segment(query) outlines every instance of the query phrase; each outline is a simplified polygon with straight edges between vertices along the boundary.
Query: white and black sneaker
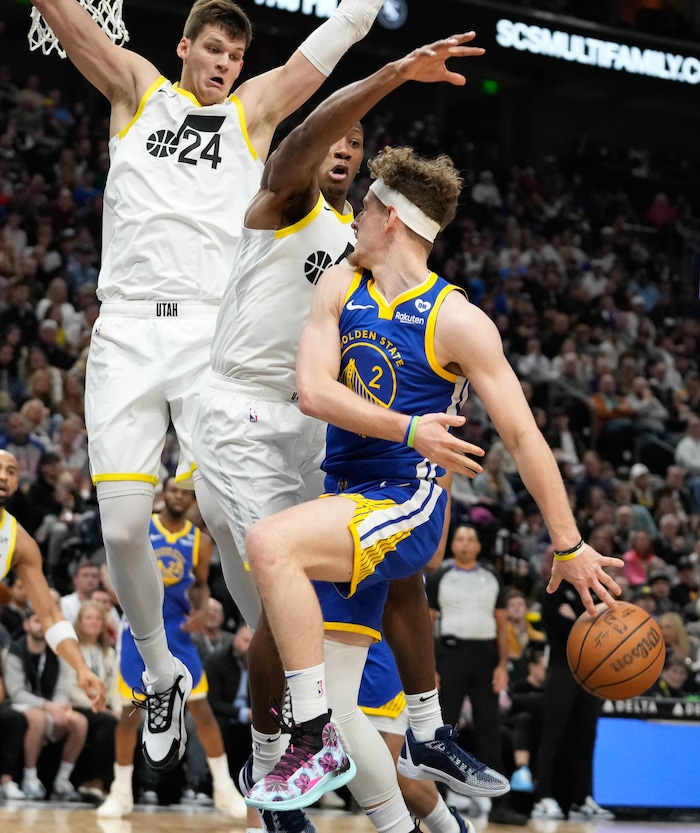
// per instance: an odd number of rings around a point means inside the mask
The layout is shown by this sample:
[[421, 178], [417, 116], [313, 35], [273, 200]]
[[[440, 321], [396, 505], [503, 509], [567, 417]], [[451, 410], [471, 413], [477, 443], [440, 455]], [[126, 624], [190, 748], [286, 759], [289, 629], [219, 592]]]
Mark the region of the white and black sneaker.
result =
[[611, 821], [615, 820], [615, 813], [602, 807], [589, 795], [581, 805], [571, 804], [568, 815], [569, 820], [586, 821]]
[[145, 760], [154, 771], [167, 772], [173, 769], [183, 757], [186, 747], [187, 735], [184, 718], [185, 706], [193, 685], [192, 676], [184, 664], [178, 659], [174, 657], [175, 677], [173, 684], [162, 692], [156, 692], [153, 686], [147, 684], [143, 690], [135, 691], [134, 704], [145, 709], [147, 713], [143, 728], [142, 741], [142, 749]]

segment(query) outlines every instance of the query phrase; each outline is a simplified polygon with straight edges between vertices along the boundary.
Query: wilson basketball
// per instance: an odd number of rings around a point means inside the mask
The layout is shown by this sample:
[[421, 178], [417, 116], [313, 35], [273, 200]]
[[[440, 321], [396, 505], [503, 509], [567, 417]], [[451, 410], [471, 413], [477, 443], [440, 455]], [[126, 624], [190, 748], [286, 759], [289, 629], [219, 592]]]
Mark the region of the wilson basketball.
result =
[[665, 644], [659, 625], [645, 610], [631, 603], [619, 602], [611, 609], [601, 603], [596, 606], [596, 615], [592, 618], [586, 611], [579, 617], [570, 631], [567, 644], [567, 657], [570, 668], [577, 682], [588, 692], [603, 699], [624, 700], [642, 694], [653, 685], [660, 675], [665, 659]]

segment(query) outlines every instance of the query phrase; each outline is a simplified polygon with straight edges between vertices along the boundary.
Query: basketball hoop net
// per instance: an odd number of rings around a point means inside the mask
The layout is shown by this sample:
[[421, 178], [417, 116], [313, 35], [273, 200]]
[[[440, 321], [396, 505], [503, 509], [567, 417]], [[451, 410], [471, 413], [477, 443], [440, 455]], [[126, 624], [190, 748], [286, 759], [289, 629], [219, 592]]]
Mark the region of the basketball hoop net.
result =
[[[103, 30], [115, 44], [121, 44], [129, 41], [129, 35], [122, 18], [122, 8], [123, 0], [77, 0], [84, 7]], [[61, 58], [65, 58], [66, 54], [55, 35], [36, 8], [31, 9], [31, 24], [28, 36], [30, 50], [40, 49], [46, 56], [54, 49]]]

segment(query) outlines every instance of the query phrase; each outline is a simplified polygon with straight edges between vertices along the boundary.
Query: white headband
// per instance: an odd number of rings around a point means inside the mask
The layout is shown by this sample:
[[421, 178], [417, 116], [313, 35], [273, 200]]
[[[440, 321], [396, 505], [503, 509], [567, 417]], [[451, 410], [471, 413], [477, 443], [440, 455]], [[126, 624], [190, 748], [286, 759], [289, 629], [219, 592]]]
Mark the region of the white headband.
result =
[[393, 205], [400, 220], [409, 228], [417, 234], [432, 243], [440, 230], [440, 224], [429, 217], [419, 208], [399, 192], [387, 185], [382, 179], [378, 178], [372, 184], [369, 190], [386, 206]]

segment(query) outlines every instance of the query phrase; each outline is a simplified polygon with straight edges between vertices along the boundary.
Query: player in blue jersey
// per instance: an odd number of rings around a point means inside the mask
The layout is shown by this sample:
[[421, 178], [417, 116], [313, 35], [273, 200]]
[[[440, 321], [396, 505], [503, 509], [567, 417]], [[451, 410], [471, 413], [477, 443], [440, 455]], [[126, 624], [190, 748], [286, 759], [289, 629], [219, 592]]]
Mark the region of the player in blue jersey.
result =
[[[335, 736], [322, 737], [321, 730], [329, 720], [323, 659], [323, 616], [311, 579], [333, 582], [344, 595], [374, 591], [384, 582], [418, 572], [438, 546], [446, 499], [435, 478], [446, 468], [472, 477], [482, 468], [470, 455], [483, 455], [483, 450], [454, 436], [448, 429], [463, 424], [458, 407], [472, 384], [518, 465], [524, 482], [542, 510], [557, 554], [549, 587], [554, 590], [564, 577], [575, 585], [588, 609], [594, 608], [590, 590], [609, 605], [620, 588], [603, 567], [621, 565], [621, 560], [602, 556], [580, 539], [557, 465], [534, 420], [517, 379], [505, 357], [497, 327], [459, 291], [428, 269], [427, 261], [435, 236], [454, 216], [462, 182], [449, 157], [422, 160], [409, 148], [387, 149], [369, 163], [373, 183], [356, 222], [355, 267], [335, 265], [321, 277], [298, 353], [297, 383], [302, 410], [341, 427], [328, 428], [326, 469], [331, 495], [284, 511], [257, 523], [248, 534], [247, 555], [285, 669], [295, 724], [289, 750], [274, 773], [257, 783], [246, 799], [267, 807], [302, 803], [309, 790], [305, 780], [309, 759], [319, 760], [332, 777], [319, 777], [316, 791], [333, 788], [333, 774], [344, 755]], [[436, 747], [444, 738], [409, 730], [399, 762], [400, 770], [417, 778], [431, 771]], [[340, 642], [366, 648], [373, 637], [357, 632], [337, 635]]]
[[[169, 648], [191, 673], [193, 685], [187, 704], [206, 754], [213, 782], [214, 804], [220, 810], [235, 818], [245, 819], [247, 815], [245, 804], [231, 777], [219, 726], [207, 698], [208, 684], [199, 654], [190, 634], [201, 627], [209, 595], [208, 578], [212, 542], [186, 517], [194, 502], [192, 490], [178, 488], [174, 478], [168, 478], [163, 489], [163, 509], [152, 516], [149, 535], [156, 555], [164, 589], [163, 613]], [[115, 776], [108, 796], [96, 813], [103, 818], [119, 818], [133, 811], [132, 781], [134, 756], [141, 711], [132, 707], [132, 703], [143, 703], [142, 684], [143, 662], [126, 619], [120, 635], [119, 650], [119, 688], [125, 702], [115, 732], [116, 763], [114, 768]], [[183, 726], [183, 744], [186, 739], [186, 733]]]

